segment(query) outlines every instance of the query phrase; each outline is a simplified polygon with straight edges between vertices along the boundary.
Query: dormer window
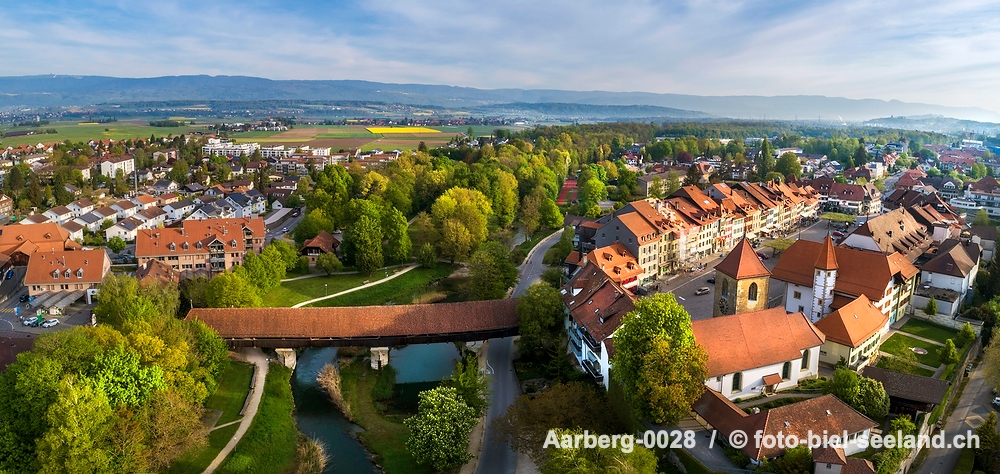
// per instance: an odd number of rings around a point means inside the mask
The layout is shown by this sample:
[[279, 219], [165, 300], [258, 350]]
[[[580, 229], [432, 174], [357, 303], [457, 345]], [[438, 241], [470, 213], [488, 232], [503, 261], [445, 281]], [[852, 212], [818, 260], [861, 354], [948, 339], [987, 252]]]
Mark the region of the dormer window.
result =
[[237, 242], [234, 238], [234, 240], [231, 240], [230, 244], [233, 249], [234, 247], [234, 250], [237, 246]]
[[201, 250], [203, 248], [203, 244], [200, 242], [196, 242], [196, 249]]
[[59, 279], [59, 274], [61, 273], [57, 270], [54, 270], [52, 274], [54, 279], [57, 280]]
[[171, 242], [168, 246], [169, 250], [174, 251], [176, 250], [176, 246], [175, 243]]
[[82, 268], [81, 268], [77, 270], [76, 274], [77, 278], [83, 278], [84, 272]]
[[182, 249], [184, 250], [188, 250], [189, 248], [189, 244], [186, 242], [185, 241], [182, 245]]
[[65, 278], [69, 279], [70, 278], [72, 273], [70, 269], [66, 269], [64, 273]]

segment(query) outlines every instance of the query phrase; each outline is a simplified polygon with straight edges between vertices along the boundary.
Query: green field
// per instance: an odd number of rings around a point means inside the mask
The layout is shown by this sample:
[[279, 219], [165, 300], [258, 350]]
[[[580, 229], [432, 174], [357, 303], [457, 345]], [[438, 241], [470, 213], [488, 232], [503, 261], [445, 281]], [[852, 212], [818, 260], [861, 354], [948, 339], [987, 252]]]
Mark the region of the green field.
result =
[[940, 346], [897, 333], [893, 335], [882, 344], [880, 350], [895, 355], [901, 355], [907, 352], [912, 352], [910, 348], [921, 348], [926, 350], [928, 354], [915, 354], [918, 362], [931, 367], [938, 367], [940, 364], [938, 353]]
[[299, 434], [293, 417], [294, 403], [290, 385], [291, 369], [276, 363], [272, 363], [263, 386], [263, 394], [258, 411], [250, 427], [233, 451], [222, 464], [216, 472], [223, 473], [289, 473], [297, 461], [296, 446]]
[[230, 132], [229, 137], [236, 140], [244, 139], [259, 138], [265, 138], [273, 136], [285, 132], [279, 131], [251, 131], [247, 132], [231, 133]]
[[[288, 307], [307, 300], [337, 293], [361, 285], [366, 281], [375, 281], [385, 278], [385, 271], [377, 272], [370, 276], [357, 274], [345, 275], [322, 276], [297, 280], [282, 282], [280, 286], [269, 291], [262, 300], [270, 307]], [[390, 274], [399, 269], [393, 269]]]
[[[150, 127], [147, 122], [118, 122], [102, 124], [96, 124], [78, 125], [78, 122], [55, 122], [39, 127], [4, 127], [0, 132], [5, 132], [25, 130], [34, 130], [39, 133], [34, 135], [3, 138], [0, 142], [5, 146], [15, 146], [23, 144], [29, 144], [70, 141], [76, 142], [100, 139], [119, 139], [139, 138], [148, 139], [150, 135], [161, 136], [186, 134], [192, 131], [207, 131], [207, 124], [199, 124], [191, 126], [175, 127]], [[46, 129], [56, 129], [58, 133], [52, 134], [41, 133]]]
[[957, 339], [957, 331], [953, 329], [920, 320], [911, 318], [900, 328], [900, 331], [936, 341], [944, 344], [947, 339], [952, 339], [954, 343]]
[[384, 284], [378, 285], [337, 297], [317, 302], [309, 306], [358, 306], [381, 305], [389, 303], [402, 304], [409, 304], [417, 297], [432, 290], [428, 287], [432, 282], [445, 278], [455, 270], [454, 266], [440, 263], [432, 268], [418, 267]]
[[[474, 125], [472, 126], [475, 137], [492, 135], [496, 129], [505, 129], [515, 131], [519, 131], [524, 129], [527, 127], [513, 126], [494, 126]], [[434, 127], [428, 127], [451, 135], [460, 133], [463, 134], [467, 133], [469, 126], [436, 126]]]

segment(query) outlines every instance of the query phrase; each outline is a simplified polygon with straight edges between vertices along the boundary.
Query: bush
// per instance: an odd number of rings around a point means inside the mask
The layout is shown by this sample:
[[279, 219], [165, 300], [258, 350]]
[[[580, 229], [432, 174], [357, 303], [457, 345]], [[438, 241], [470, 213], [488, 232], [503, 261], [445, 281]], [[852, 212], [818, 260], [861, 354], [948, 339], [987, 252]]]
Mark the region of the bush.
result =
[[373, 389], [373, 398], [378, 401], [385, 401], [393, 398], [396, 381], [396, 369], [390, 365], [386, 365], [379, 371], [377, 380]]
[[935, 298], [932, 296], [928, 301], [927, 305], [923, 309], [925, 313], [932, 316], [937, 313], [937, 304]]
[[969, 322], [966, 322], [962, 327], [957, 337], [957, 341], [959, 346], [964, 347], [971, 343], [976, 338], [976, 334]]

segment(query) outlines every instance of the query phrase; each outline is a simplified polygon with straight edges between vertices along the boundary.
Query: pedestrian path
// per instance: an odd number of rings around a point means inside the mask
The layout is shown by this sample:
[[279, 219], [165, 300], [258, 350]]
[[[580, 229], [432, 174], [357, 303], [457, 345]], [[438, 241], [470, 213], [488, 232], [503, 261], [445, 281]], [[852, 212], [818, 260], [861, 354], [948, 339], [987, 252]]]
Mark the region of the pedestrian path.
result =
[[386, 278], [385, 278], [342, 291], [334, 294], [308, 300], [292, 306], [292, 308], [300, 308], [311, 304], [320, 301], [333, 298], [373, 286], [378, 285], [398, 277], [417, 267], [419, 265], [410, 265], [395, 273]]
[[233, 437], [219, 453], [203, 474], [212, 474], [233, 450], [249, 428], [258, 410], [264, 390], [263, 389], [269, 367], [269, 360], [259, 348], [244, 349], [243, 353], [249, 361], [255, 365], [255, 373], [256, 388], [252, 392], [243, 418], [239, 420], [239, 427]]

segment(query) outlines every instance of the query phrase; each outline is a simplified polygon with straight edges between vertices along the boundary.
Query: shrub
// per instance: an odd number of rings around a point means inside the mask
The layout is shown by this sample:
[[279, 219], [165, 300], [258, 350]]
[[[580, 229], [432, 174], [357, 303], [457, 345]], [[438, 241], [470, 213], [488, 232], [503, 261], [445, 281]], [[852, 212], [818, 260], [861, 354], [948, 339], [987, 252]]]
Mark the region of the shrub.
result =
[[379, 371], [377, 380], [373, 389], [373, 398], [378, 401], [384, 401], [389, 400], [394, 396], [394, 392], [396, 381], [396, 369], [388, 364]]

